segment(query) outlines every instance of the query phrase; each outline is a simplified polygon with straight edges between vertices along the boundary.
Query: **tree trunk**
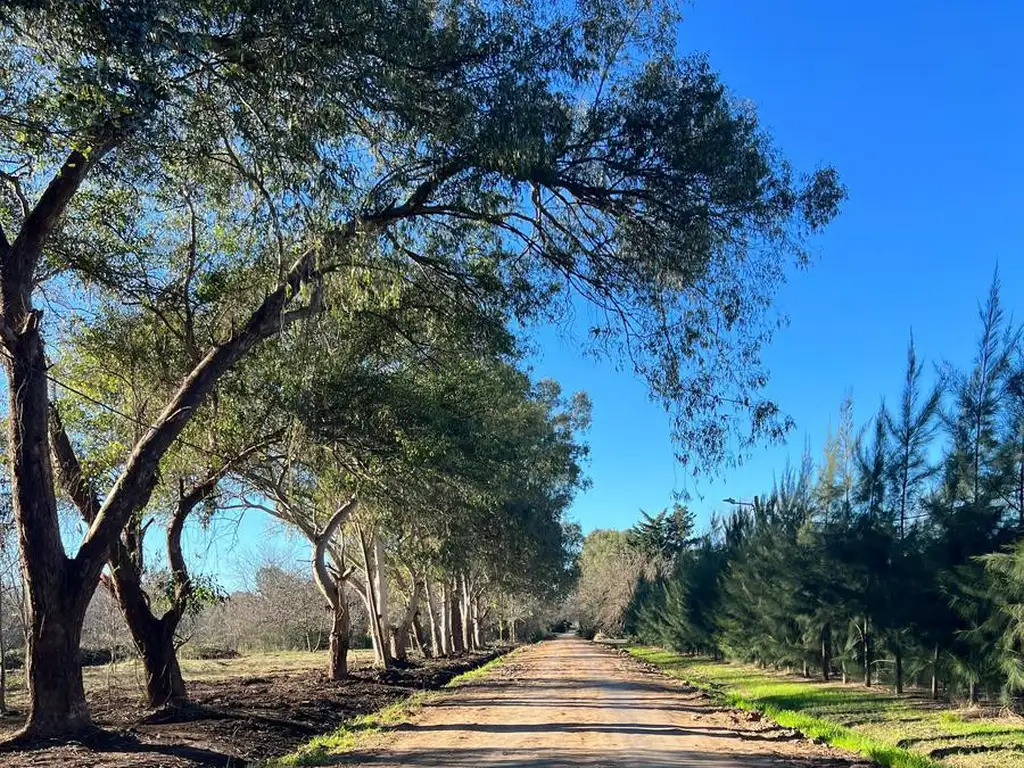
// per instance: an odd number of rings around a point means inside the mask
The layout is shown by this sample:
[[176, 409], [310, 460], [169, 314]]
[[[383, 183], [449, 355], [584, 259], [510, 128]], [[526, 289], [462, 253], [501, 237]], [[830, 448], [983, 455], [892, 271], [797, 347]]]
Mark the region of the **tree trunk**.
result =
[[92, 726], [85, 698], [79, 650], [85, 608], [94, 589], [84, 586], [78, 564], [66, 558], [60, 534], [49, 445], [46, 364], [39, 328], [41, 313], [31, 309], [30, 287], [25, 285], [25, 296], [10, 296], [6, 282], [3, 286], [3, 322], [16, 325], [6, 328], [4, 341], [9, 356], [4, 357], [9, 391], [8, 446], [12, 487], [12, 506], [18, 530], [29, 626], [26, 654], [27, 678], [30, 708], [23, 735], [29, 738], [59, 737], [90, 730]]
[[863, 631], [863, 644], [864, 666], [864, 685], [870, 687], [872, 683], [871, 662], [872, 662], [871, 651], [871, 640], [869, 620], [865, 617]]
[[440, 604], [439, 608], [440, 626], [443, 653], [446, 657], [450, 655], [454, 652], [454, 636], [452, 630], [449, 585], [443, 580], [440, 585]]
[[938, 673], [940, 650], [937, 642], [934, 647], [932, 664], [931, 687], [931, 698], [934, 700], [938, 699], [939, 695], [939, 680]]
[[[25, 587], [35, 592], [30, 601], [30, 641], [28, 650], [27, 679], [30, 704], [29, 718], [21, 734], [27, 738], [59, 738], [94, 730], [85, 699], [80, 652], [80, 644], [86, 606], [75, 602], [74, 595], [64, 596], [50, 592], [44, 585], [27, 583]], [[48, 586], [49, 579], [34, 579], [26, 570], [26, 581], [42, 581]]]
[[472, 640], [470, 608], [470, 592], [466, 575], [463, 572], [460, 579], [461, 593], [459, 603], [461, 615], [460, 618], [462, 633], [462, 646], [464, 650], [473, 650]]
[[348, 675], [347, 657], [349, 649], [350, 625], [350, 615], [348, 603], [344, 596], [343, 581], [338, 584], [337, 600], [332, 607], [333, 618], [329, 644], [329, 678], [336, 681], [345, 679]]
[[452, 651], [455, 653], [461, 653], [466, 650], [465, 639], [463, 631], [462, 618], [460, 610], [460, 596], [456, 580], [449, 589], [449, 602]]
[[4, 616], [4, 591], [3, 576], [0, 572], [0, 715], [6, 714], [7, 710], [6, 698], [7, 682], [7, 654], [6, 650]]
[[371, 555], [368, 574], [368, 595], [370, 599], [370, 609], [371, 632], [378, 664], [385, 668], [390, 668], [392, 661], [390, 643], [388, 638], [389, 630], [381, 605], [381, 596], [378, 590], [380, 583], [377, 572], [378, 566], [375, 556]]
[[413, 578], [413, 587], [408, 604], [400, 622], [393, 632], [393, 655], [396, 659], [405, 660], [407, 656], [408, 641], [415, 617], [418, 611], [423, 585], [422, 581]]
[[904, 692], [903, 668], [902, 639], [897, 635], [895, 650], [895, 691], [898, 696]]
[[823, 626], [821, 634], [821, 651], [822, 679], [827, 683], [830, 679], [830, 669], [831, 665], [830, 650], [831, 640], [830, 625], [827, 621]]
[[434, 656], [443, 656], [447, 654], [446, 648], [442, 640], [442, 635], [435, 595], [428, 579], [425, 583], [425, 589], [427, 601], [428, 616], [430, 629], [430, 645]]
[[429, 638], [423, 626], [419, 611], [414, 616], [412, 626], [412, 632], [411, 636], [415, 642], [415, 645], [424, 658], [432, 658], [434, 654], [432, 649], [429, 644]]
[[478, 598], [474, 597], [471, 600], [472, 633], [473, 647], [478, 650], [483, 648], [482, 635], [482, 631], [479, 608]]
[[380, 661], [385, 668], [391, 667], [393, 662], [392, 645], [393, 641], [392, 636], [393, 629], [389, 622], [389, 603], [388, 586], [386, 574], [386, 560], [382, 541], [375, 531], [372, 535], [372, 558], [373, 590], [375, 609], [377, 619], [376, 624]]
[[[142, 642], [142, 656], [146, 673], [147, 702], [150, 707], [179, 706], [187, 701], [187, 692], [180, 668], [174, 643], [175, 630], [171, 624], [159, 619], [154, 624], [151, 631]], [[172, 623], [177, 626], [177, 620]]]
[[185, 703], [187, 696], [174, 645], [174, 635], [181, 614], [171, 609], [162, 619], [155, 618], [151, 610], [148, 598], [139, 581], [139, 570], [133, 565], [129, 551], [119, 539], [111, 558], [111, 578], [110, 585], [143, 663], [146, 680], [147, 705], [152, 708]]
[[515, 618], [510, 619], [510, 638], [513, 645], [517, 643], [517, 623]]

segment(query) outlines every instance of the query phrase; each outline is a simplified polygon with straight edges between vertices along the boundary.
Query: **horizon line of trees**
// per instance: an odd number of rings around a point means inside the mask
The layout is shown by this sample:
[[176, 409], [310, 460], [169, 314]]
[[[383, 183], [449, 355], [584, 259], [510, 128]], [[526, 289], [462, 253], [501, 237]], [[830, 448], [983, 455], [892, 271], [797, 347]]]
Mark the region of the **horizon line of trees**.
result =
[[643, 641], [681, 651], [798, 670], [825, 680], [859, 678], [866, 686], [884, 682], [901, 694], [909, 683], [974, 703], [983, 695], [1019, 709], [1024, 698], [1024, 351], [1021, 328], [1004, 315], [997, 276], [985, 301], [979, 305], [980, 326], [974, 361], [966, 370], [947, 363], [937, 367], [936, 384], [925, 386], [925, 368], [910, 340], [901, 396], [892, 407], [884, 403], [869, 422], [857, 430], [849, 397], [819, 459], [805, 454], [799, 468], [786, 467], [769, 492], [713, 521], [710, 532], [697, 536], [692, 516], [683, 507], [645, 518], [629, 532], [601, 531], [586, 537], [581, 556], [580, 610], [589, 631], [625, 632]]

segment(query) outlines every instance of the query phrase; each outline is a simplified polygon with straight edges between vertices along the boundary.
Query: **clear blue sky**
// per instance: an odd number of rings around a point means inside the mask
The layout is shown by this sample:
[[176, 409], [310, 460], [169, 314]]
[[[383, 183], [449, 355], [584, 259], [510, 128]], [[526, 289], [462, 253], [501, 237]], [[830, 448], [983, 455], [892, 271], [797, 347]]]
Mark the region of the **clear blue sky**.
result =
[[673, 491], [690, 490], [692, 507], [704, 521], [726, 495], [744, 499], [768, 489], [789, 455], [797, 463], [806, 438], [818, 453], [846, 391], [852, 392], [858, 423], [874, 414], [882, 395], [892, 402], [899, 394], [909, 331], [912, 325], [920, 356], [968, 365], [977, 329], [976, 308], [998, 262], [1006, 307], [1024, 315], [1024, 47], [1024, 4], [1017, 2], [822, 2], [818, 0], [696, 0], [687, 10], [678, 35], [680, 50], [706, 52], [734, 96], [755, 102], [763, 123], [799, 170], [830, 162], [837, 167], [851, 195], [840, 217], [816, 244], [818, 257], [811, 270], [794, 272], [777, 305], [792, 320], [765, 353], [773, 377], [769, 392], [798, 423], [787, 446], [756, 451], [743, 467], [696, 485], [674, 464], [666, 417], [631, 377], [581, 358], [556, 332], [543, 332], [536, 374], [558, 378], [568, 390], [587, 389], [594, 402], [591, 475], [594, 487], [577, 500], [573, 513], [585, 528], [629, 526], [641, 507], [654, 512], [671, 503]]
[[[587, 390], [594, 403], [594, 424], [590, 436], [592, 489], [577, 500], [572, 514], [585, 528], [630, 526], [642, 507], [653, 512], [672, 503], [674, 491], [691, 490], [691, 506], [704, 522], [726, 495], [746, 499], [769, 488], [789, 456], [798, 461], [806, 438], [817, 453], [847, 391], [853, 394], [858, 422], [872, 416], [882, 395], [893, 401], [900, 388], [909, 331], [912, 325], [921, 356], [967, 365], [977, 330], [976, 307], [999, 263], [1006, 305], [1024, 315], [1024, 85], [1024, 4], [1017, 2], [823, 2], [819, 0], [696, 0], [679, 29], [680, 50], [706, 52], [735, 96], [755, 102], [765, 126], [799, 170], [830, 162], [838, 168], [851, 196], [840, 218], [817, 243], [818, 258], [810, 270], [793, 274], [777, 305], [792, 320], [765, 354], [773, 376], [769, 392], [798, 423], [787, 446], [757, 451], [744, 467], [695, 486], [675, 463], [665, 414], [647, 399], [645, 389], [628, 375], [585, 359], [556, 330], [539, 333], [541, 354], [534, 362], [536, 375], [559, 379], [567, 390]], [[253, 513], [238, 527], [210, 538], [193, 533], [190, 550], [222, 573], [228, 559], [273, 540], [279, 553], [289, 547], [266, 533], [266, 517]], [[295, 559], [307, 558], [305, 547], [296, 544]]]

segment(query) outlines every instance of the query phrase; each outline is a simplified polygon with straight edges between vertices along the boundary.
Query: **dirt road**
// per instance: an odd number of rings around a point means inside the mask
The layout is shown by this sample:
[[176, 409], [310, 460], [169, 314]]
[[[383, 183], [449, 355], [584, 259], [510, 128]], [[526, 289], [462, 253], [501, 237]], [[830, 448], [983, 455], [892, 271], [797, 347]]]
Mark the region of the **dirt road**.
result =
[[753, 768], [800, 766], [807, 768], [866, 768], [867, 764], [826, 747], [810, 743], [794, 733], [749, 714], [718, 709], [702, 694], [641, 667], [638, 663], [613, 650], [573, 638], [559, 638], [527, 648], [486, 677], [423, 709], [413, 722], [387, 734], [378, 746], [350, 756], [357, 765], [396, 768], [438, 766], [457, 768], [472, 766], [500, 766], [508, 768], [587, 768], [631, 766], [642, 768]]

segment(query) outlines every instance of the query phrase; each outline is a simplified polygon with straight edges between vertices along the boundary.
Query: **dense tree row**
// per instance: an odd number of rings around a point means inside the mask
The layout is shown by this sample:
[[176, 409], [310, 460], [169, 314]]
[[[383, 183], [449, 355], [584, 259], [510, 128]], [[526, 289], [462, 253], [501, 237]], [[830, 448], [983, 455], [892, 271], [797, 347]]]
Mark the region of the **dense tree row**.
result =
[[[1024, 688], [1024, 363], [1020, 329], [1004, 316], [996, 281], [980, 310], [978, 346], [972, 365], [964, 371], [948, 364], [938, 368], [935, 387], [926, 386], [926, 370], [911, 341], [901, 396], [892, 408], [885, 404], [859, 432], [854, 429], [851, 402], [844, 403], [839, 422], [818, 463], [806, 456], [799, 469], [785, 471], [772, 492], [715, 523], [710, 534], [691, 540], [674, 533], [668, 572], [641, 575], [621, 616], [625, 628], [645, 640], [685, 650], [810, 671], [824, 678], [858, 676], [867, 686], [882, 680], [901, 692], [909, 681], [973, 701], [981, 694], [1019, 704]], [[666, 515], [638, 527], [632, 535], [637, 551], [663, 562], [665, 537], [651, 537], [648, 527], [668, 531], [674, 518]], [[583, 563], [593, 545], [588, 538]]]
[[[728, 444], [781, 435], [788, 424], [761, 394], [766, 378], [757, 352], [774, 325], [763, 317], [789, 261], [806, 259], [806, 236], [832, 219], [844, 193], [831, 168], [797, 179], [746, 107], [733, 101], [704, 59], [677, 57], [670, 4], [356, 0], [347, 3], [246, 1], [87, 2], [11, 2], [0, 7], [0, 344], [7, 378], [12, 507], [24, 577], [31, 707], [24, 738], [61, 736], [91, 728], [78, 655], [85, 612], [100, 581], [110, 582], [147, 666], [153, 704], [182, 697], [171, 640], [180, 621], [209, 592], [189, 571], [180, 544], [182, 526], [231, 506], [262, 506], [310, 538], [316, 580], [335, 615], [333, 670], [344, 673], [344, 590], [365, 599], [381, 663], [403, 652], [419, 603], [427, 604], [436, 649], [468, 644], [486, 610], [483, 595], [521, 611], [523, 582], [556, 586], [552, 569], [568, 543], [558, 517], [577, 482], [579, 407], [523, 375], [516, 333], [585, 308], [592, 319], [586, 347], [631, 366], [673, 416], [674, 431], [698, 469], [723, 459]], [[168, 572], [161, 602], [144, 590], [150, 536], [164, 539]], [[62, 512], [82, 518], [80, 535], [62, 538]]]

